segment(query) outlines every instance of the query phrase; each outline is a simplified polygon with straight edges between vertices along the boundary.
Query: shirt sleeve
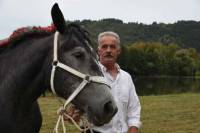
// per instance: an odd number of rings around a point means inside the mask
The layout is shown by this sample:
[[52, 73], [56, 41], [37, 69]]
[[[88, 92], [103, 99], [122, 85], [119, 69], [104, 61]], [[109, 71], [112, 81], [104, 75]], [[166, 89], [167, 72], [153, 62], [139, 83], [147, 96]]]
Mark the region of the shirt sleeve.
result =
[[127, 122], [129, 127], [134, 126], [138, 128], [140, 128], [141, 124], [140, 117], [141, 107], [139, 99], [136, 93], [135, 87], [132, 80], [131, 76], [130, 75], [129, 82], [130, 88], [129, 93], [130, 91], [129, 96], [128, 106], [127, 113]]

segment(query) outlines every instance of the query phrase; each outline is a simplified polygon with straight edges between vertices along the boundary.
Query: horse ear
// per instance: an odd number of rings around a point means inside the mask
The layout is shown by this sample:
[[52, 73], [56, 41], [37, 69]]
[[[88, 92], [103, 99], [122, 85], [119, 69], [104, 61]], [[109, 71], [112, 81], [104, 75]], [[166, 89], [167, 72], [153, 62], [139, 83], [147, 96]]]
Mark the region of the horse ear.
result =
[[53, 22], [56, 28], [60, 33], [64, 33], [66, 29], [66, 26], [64, 17], [57, 3], [55, 3], [52, 8], [51, 10], [51, 14]]

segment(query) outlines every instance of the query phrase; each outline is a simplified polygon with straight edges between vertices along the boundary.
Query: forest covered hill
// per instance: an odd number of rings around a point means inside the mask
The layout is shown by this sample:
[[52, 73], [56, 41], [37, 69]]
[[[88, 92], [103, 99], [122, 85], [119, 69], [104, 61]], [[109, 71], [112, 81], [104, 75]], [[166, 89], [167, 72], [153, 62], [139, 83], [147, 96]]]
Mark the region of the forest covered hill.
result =
[[91, 20], [75, 21], [78, 23], [82, 25], [91, 33], [93, 40], [96, 40], [98, 33], [99, 33], [106, 30], [111, 30], [116, 32], [120, 35], [121, 39], [121, 43], [126, 45], [129, 44], [133, 44], [133, 43], [142, 41], [143, 42], [160, 42], [167, 45], [173, 43], [178, 44], [180, 47], [185, 48], [194, 48], [198, 50], [200, 53], [200, 22], [198, 21], [179, 21], [175, 23], [171, 24], [160, 23], [154, 22], [148, 25], [146, 24], [134, 22], [126, 23], [125, 24], [122, 20], [109, 18], [108, 19], [104, 19], [97, 21]]

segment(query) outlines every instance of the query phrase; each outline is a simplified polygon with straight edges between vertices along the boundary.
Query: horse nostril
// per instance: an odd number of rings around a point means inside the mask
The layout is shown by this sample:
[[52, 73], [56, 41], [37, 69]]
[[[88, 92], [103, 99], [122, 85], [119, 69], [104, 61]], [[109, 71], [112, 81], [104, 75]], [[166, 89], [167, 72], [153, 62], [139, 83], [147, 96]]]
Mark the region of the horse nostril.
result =
[[109, 114], [113, 114], [112, 115], [116, 113], [117, 112], [117, 108], [114, 108], [112, 101], [107, 101], [109, 102], [105, 103], [104, 108], [104, 112]]

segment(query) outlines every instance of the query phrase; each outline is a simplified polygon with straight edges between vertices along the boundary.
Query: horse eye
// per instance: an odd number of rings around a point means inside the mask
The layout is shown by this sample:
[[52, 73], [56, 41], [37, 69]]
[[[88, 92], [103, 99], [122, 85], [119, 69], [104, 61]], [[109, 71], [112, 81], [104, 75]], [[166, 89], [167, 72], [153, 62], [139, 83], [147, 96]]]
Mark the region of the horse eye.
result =
[[85, 55], [84, 54], [83, 52], [76, 52], [72, 54], [73, 56], [79, 59], [81, 59], [79, 58], [83, 59]]

